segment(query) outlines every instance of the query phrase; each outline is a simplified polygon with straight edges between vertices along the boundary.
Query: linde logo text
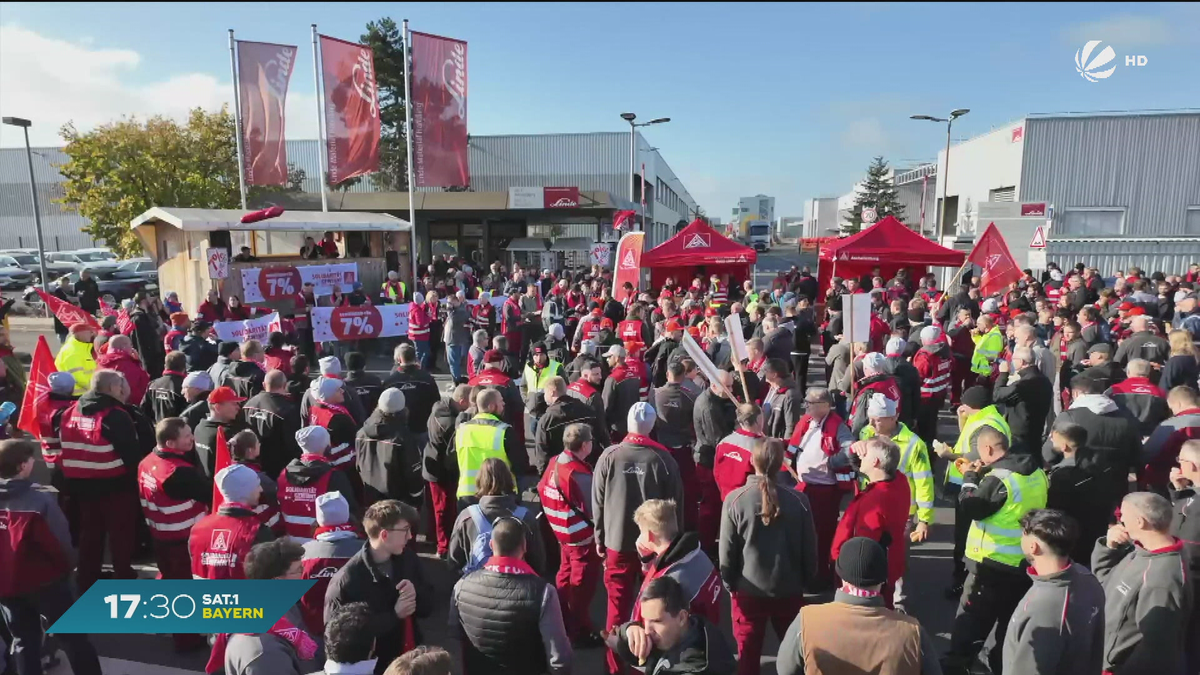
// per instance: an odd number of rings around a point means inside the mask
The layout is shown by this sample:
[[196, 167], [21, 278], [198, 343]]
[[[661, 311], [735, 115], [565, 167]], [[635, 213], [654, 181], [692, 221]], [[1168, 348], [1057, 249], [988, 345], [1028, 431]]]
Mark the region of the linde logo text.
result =
[[[1093, 83], [1109, 78], [1115, 73], [1118, 63], [1113, 61], [1118, 57], [1112, 45], [1104, 45], [1099, 49], [1104, 42], [1100, 40], [1091, 40], [1075, 53], [1075, 65], [1077, 73], [1086, 80]], [[1144, 55], [1131, 55], [1124, 55], [1124, 65], [1128, 67], [1145, 67], [1148, 63], [1148, 58]]]

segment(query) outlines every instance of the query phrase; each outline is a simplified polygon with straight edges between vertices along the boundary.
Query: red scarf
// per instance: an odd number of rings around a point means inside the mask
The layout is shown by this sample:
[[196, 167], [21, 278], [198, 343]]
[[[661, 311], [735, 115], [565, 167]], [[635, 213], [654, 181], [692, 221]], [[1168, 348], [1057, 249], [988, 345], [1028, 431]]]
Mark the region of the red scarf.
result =
[[[182, 377], [186, 377], [186, 373], [181, 372], [177, 371], [168, 370], [164, 370], [162, 375], [173, 375]], [[2, 348], [0, 349], [0, 356], [4, 356]]]
[[329, 460], [325, 455], [303, 452], [300, 457], [302, 463], [321, 462], [329, 464]]
[[523, 559], [511, 557], [493, 556], [488, 561], [483, 568], [490, 571], [506, 574], [512, 574], [536, 576], [536, 573]]
[[624, 437], [622, 442], [625, 443], [641, 445], [658, 449], [667, 452], [666, 447], [647, 436], [631, 432]]
[[881, 596], [881, 592], [868, 590], [859, 588], [852, 585], [847, 582], [843, 582], [840, 591], [851, 596], [863, 598], [871, 598]]
[[356, 533], [356, 529], [354, 525], [350, 523], [332, 526], [318, 526], [314, 533], [314, 538], [318, 538], [320, 534], [339, 532], [347, 532]]
[[[293, 647], [302, 661], [310, 661], [315, 657], [319, 649], [318, 643], [305, 631], [295, 626], [285, 616], [281, 618], [270, 628], [268, 632], [284, 639]], [[216, 634], [210, 657], [205, 667], [205, 672], [213, 675], [224, 672], [224, 658], [230, 634]]]

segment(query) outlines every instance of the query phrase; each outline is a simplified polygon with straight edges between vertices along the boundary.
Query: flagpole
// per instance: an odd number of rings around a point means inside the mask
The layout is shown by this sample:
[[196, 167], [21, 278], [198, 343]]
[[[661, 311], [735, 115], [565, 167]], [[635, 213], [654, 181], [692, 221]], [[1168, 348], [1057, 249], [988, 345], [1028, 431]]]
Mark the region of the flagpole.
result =
[[417, 233], [415, 211], [413, 157], [413, 141], [411, 99], [411, 80], [410, 69], [411, 37], [408, 20], [404, 19], [402, 23], [403, 48], [404, 56], [405, 112], [406, 164], [410, 230], [410, 250], [412, 270], [412, 283], [415, 290], [418, 278], [417, 251]]
[[233, 29], [228, 29], [232, 78], [234, 94], [235, 134], [240, 194], [240, 204], [242, 210], [248, 210], [247, 201], [247, 192], [244, 161], [243, 140], [243, 131], [240, 104], [240, 86], [236, 52], [236, 42]]
[[314, 22], [311, 26], [313, 52], [314, 80], [316, 99], [319, 143], [321, 147], [318, 153], [320, 172], [319, 187], [321, 199], [322, 212], [328, 212], [328, 200], [326, 186], [328, 179], [327, 155], [328, 149], [327, 132], [324, 117], [324, 102], [321, 86], [321, 63], [317, 27]]

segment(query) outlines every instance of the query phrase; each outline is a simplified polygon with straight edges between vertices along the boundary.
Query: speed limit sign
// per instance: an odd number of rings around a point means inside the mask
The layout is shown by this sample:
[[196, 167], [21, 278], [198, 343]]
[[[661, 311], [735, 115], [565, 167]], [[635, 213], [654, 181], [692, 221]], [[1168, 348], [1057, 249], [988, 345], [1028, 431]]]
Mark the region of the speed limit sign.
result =
[[861, 214], [861, 220], [866, 223], [874, 223], [877, 219], [877, 210], [873, 207], [863, 207]]

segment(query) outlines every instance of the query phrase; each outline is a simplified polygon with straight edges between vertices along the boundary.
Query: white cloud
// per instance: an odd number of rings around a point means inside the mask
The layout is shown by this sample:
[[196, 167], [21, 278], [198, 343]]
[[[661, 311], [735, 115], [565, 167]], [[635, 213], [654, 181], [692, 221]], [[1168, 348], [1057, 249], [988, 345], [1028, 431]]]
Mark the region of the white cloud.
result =
[[1127, 14], [1122, 14], [1102, 19], [1076, 24], [1068, 27], [1064, 32], [1064, 38], [1071, 44], [1081, 45], [1090, 40], [1100, 40], [1124, 48], [1138, 46], [1153, 46], [1171, 44], [1177, 39], [1177, 32], [1171, 19], [1165, 16], [1151, 16]]
[[851, 147], [864, 148], [880, 152], [887, 141], [887, 135], [879, 118], [870, 117], [851, 120], [842, 133], [841, 139], [844, 144]]
[[[0, 29], [0, 86], [3, 114], [31, 119], [30, 140], [34, 146], [63, 145], [57, 131], [70, 120], [80, 130], [89, 130], [125, 116], [148, 117], [158, 114], [182, 121], [190, 109], [197, 107], [213, 110], [232, 103], [232, 87], [226, 72], [223, 77], [201, 72], [179, 73], [159, 81], [138, 83], [137, 70], [144, 57], [134, 50], [93, 47], [89, 38], [74, 43], [40, 34], [14, 25], [2, 25]], [[317, 138], [317, 127], [314, 97], [310, 94], [300, 95], [293, 92], [287, 97], [288, 136], [294, 139]], [[24, 145], [20, 129], [0, 126], [0, 146], [8, 147]], [[293, 87], [304, 73], [293, 72]]]

